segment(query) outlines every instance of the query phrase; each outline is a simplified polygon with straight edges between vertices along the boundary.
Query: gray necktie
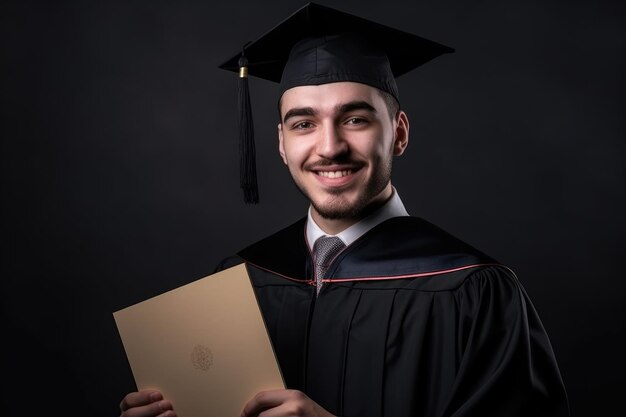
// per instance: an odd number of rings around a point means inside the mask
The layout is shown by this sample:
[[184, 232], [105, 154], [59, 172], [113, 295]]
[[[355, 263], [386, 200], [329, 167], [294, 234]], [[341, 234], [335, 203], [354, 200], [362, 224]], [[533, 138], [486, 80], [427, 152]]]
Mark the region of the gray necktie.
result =
[[314, 254], [315, 272], [317, 292], [318, 294], [322, 286], [322, 280], [330, 263], [331, 263], [333, 259], [346, 245], [337, 237], [322, 236], [316, 240], [313, 249]]

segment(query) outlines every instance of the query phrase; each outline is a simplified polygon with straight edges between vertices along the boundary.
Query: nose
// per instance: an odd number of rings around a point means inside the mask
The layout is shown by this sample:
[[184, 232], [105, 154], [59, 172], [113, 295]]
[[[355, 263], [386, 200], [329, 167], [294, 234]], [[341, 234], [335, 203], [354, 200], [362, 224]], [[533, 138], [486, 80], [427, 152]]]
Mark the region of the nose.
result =
[[343, 137], [341, 133], [334, 124], [329, 124], [320, 131], [320, 135], [317, 146], [317, 153], [320, 157], [331, 160], [337, 159], [341, 156], [343, 156], [348, 153], [349, 147], [347, 142]]

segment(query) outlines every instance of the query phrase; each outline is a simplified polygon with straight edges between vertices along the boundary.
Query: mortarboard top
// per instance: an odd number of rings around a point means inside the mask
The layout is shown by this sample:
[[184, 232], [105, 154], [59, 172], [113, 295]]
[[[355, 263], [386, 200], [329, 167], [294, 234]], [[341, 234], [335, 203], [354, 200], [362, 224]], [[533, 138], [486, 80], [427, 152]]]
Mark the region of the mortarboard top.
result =
[[398, 93], [395, 78], [445, 53], [454, 52], [451, 48], [409, 33], [330, 8], [313, 3], [308, 3], [255, 41], [247, 43], [239, 53], [224, 63], [219, 68], [239, 73], [240, 85], [239, 99], [240, 119], [241, 184], [246, 202], [258, 202], [252, 121], [247, 80], [248, 75], [279, 83], [281, 88], [280, 95], [290, 88], [305, 85], [316, 85], [344, 81], [351, 81], [367, 84], [389, 93], [398, 100]]

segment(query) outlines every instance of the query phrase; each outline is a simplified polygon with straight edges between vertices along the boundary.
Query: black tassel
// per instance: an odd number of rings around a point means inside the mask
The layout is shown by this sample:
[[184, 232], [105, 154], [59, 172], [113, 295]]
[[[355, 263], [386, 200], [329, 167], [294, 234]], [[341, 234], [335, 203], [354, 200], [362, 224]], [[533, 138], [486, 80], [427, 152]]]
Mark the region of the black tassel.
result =
[[238, 87], [239, 93], [238, 107], [239, 113], [239, 140], [240, 162], [240, 185], [243, 190], [244, 196], [244, 200], [246, 204], [257, 204], [259, 200], [259, 196], [256, 171], [256, 162], [253, 121], [250, 98], [248, 80], [248, 60], [242, 55], [239, 61], [240, 70]]

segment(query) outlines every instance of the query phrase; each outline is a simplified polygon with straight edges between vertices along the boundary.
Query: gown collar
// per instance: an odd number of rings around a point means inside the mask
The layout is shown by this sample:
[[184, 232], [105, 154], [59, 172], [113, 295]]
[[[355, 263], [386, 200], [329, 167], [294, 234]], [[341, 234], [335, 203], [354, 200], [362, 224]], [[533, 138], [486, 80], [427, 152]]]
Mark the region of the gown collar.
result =
[[[403, 216], [390, 218], [372, 228], [341, 252], [333, 261], [328, 271], [328, 282], [384, 280], [436, 275], [462, 269], [497, 263], [486, 255], [421, 218]], [[249, 264], [288, 279], [309, 283], [313, 276], [311, 252], [306, 242], [306, 216], [299, 221], [277, 233], [240, 251], [238, 255]]]

